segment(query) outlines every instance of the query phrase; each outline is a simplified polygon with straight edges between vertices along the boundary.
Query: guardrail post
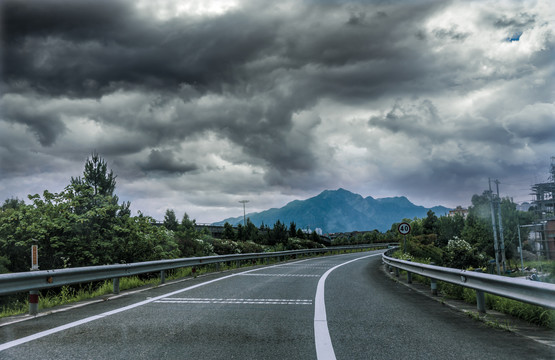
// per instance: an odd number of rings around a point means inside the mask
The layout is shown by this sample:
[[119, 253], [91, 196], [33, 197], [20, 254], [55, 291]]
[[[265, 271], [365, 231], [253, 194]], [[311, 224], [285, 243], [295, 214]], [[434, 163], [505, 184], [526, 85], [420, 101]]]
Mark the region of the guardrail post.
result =
[[477, 290], [476, 291], [476, 296], [477, 304], [477, 308], [480, 313], [486, 313], [485, 298], [485, 294], [483, 291]]
[[29, 292], [29, 315], [37, 315], [38, 313], [38, 301], [39, 295], [38, 297], [39, 292], [37, 290], [33, 290]]
[[[437, 282], [436, 279], [430, 278], [431, 282], [431, 289], [432, 295], [437, 296], [438, 294], [437, 286]], [[435, 262], [431, 262], [430, 265], [435, 265]]]
[[[412, 284], [412, 274], [411, 272], [407, 270], [407, 282], [408, 284]], [[409, 258], [407, 261], [411, 261]]]
[[162, 270], [160, 272], [160, 284], [164, 284], [165, 282], [165, 272], [166, 271]]
[[400, 274], [399, 268], [395, 267], [395, 275], [397, 278], [401, 275]]
[[119, 294], [120, 292], [120, 278], [113, 278], [113, 293], [115, 294]]
[[[483, 291], [479, 290], [474, 290], [476, 291], [477, 309], [480, 313], [486, 313], [485, 297], [485, 293]], [[475, 272], [482, 272], [482, 269], [476, 269]]]
[[437, 286], [437, 282], [436, 279], [431, 278], [431, 289], [432, 295], [437, 296], [438, 294]]

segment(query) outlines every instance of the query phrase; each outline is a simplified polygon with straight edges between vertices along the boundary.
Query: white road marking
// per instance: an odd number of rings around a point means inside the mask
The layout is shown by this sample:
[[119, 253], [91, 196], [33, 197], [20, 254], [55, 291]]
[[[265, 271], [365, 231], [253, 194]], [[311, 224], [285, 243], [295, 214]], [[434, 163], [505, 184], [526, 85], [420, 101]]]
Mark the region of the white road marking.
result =
[[256, 304], [265, 305], [269, 304], [276, 305], [312, 305], [313, 301], [312, 300], [294, 299], [221, 299], [199, 298], [166, 298], [155, 301], [155, 303], [189, 304]]
[[318, 283], [315, 298], [314, 330], [316, 351], [318, 360], [336, 360], [334, 351], [327, 323], [327, 319], [326, 312], [324, 292], [325, 286], [325, 282], [329, 274], [336, 269], [342, 266], [350, 263], [356, 261], [370, 257], [380, 255], [382, 254], [374, 254], [351, 260], [335, 266], [324, 273]]
[[242, 274], [239, 276], [256, 276], [283, 277], [320, 277], [320, 275], [306, 274], [264, 274], [250, 273], [248, 274]]

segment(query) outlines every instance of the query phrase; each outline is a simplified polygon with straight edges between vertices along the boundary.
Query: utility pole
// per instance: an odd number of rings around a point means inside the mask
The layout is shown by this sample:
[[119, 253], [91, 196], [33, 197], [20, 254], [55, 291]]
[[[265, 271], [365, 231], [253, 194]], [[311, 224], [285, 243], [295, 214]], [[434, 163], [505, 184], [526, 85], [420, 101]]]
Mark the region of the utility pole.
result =
[[519, 249], [521, 264], [521, 268], [520, 272], [522, 273], [524, 272], [523, 253], [522, 243], [521, 236], [521, 229], [520, 231], [521, 225], [520, 227], [518, 216], [517, 219], [518, 236], [519, 240]]
[[242, 200], [238, 202], [243, 204], [244, 212], [244, 225], [243, 223], [245, 230], [246, 228], [246, 219], [245, 204], [249, 202], [249, 200]]
[[499, 193], [499, 182], [497, 179], [495, 180], [497, 192], [497, 201], [498, 213], [499, 225], [500, 245], [501, 249], [502, 263], [503, 272], [505, 275], [506, 271], [506, 260], [505, 249], [504, 238], [502, 221], [501, 208], [501, 201]]
[[495, 260], [496, 262], [497, 274], [500, 275], [499, 254], [499, 249], [497, 237], [497, 232], [495, 220], [495, 215], [493, 201], [493, 193], [491, 187], [491, 180], [490, 178], [488, 179], [489, 185], [489, 189], [490, 203], [491, 213], [492, 223], [494, 242]]

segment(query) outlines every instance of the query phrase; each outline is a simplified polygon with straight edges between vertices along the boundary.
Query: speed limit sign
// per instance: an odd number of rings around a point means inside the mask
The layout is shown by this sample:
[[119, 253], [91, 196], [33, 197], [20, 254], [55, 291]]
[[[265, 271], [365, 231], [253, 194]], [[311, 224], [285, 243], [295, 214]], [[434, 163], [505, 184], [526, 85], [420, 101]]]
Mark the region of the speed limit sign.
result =
[[410, 233], [411, 229], [410, 225], [407, 223], [401, 223], [400, 225], [399, 223], [398, 229], [399, 233], [403, 235], [406, 235]]

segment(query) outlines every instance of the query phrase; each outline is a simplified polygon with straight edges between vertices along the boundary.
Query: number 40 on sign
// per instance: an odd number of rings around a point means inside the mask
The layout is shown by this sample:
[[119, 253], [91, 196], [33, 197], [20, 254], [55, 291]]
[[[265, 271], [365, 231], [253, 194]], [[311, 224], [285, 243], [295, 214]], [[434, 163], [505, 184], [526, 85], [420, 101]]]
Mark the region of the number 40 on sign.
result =
[[410, 233], [411, 229], [410, 225], [407, 223], [401, 223], [400, 225], [399, 223], [398, 229], [399, 233], [403, 235], [406, 235]]

